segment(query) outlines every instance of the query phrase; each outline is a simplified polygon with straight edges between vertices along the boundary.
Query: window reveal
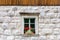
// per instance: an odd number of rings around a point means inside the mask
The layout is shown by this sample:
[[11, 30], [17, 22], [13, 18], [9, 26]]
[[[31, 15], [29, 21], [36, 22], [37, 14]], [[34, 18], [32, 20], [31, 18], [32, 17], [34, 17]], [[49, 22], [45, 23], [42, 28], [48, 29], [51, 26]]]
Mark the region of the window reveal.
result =
[[35, 18], [24, 18], [24, 34], [35, 34]]

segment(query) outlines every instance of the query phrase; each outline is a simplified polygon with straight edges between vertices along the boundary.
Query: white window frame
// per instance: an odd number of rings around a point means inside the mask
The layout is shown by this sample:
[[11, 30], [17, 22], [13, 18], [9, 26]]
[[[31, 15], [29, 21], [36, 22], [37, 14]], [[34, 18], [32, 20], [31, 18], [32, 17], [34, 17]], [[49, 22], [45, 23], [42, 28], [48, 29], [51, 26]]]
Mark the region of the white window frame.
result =
[[28, 16], [29, 15], [25, 16], [23, 14], [21, 21], [22, 19], [21, 23], [22, 21], [21, 29], [22, 27], [21, 31], [23, 35], [24, 33], [24, 18], [35, 18], [35, 34], [38, 34], [38, 16], [30, 16], [32, 15]]

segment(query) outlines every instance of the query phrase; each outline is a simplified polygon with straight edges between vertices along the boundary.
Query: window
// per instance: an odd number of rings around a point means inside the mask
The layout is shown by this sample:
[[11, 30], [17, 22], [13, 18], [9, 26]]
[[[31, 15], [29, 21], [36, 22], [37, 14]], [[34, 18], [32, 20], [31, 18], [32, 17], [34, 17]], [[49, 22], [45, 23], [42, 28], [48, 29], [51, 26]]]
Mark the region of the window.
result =
[[22, 20], [21, 18], [21, 28], [20, 26], [21, 30], [20, 28], [22, 34], [24, 35], [28, 34], [26, 35], [38, 35], [38, 15], [36, 14], [23, 14], [22, 12], [21, 16]]
[[35, 34], [35, 18], [24, 18], [24, 34]]

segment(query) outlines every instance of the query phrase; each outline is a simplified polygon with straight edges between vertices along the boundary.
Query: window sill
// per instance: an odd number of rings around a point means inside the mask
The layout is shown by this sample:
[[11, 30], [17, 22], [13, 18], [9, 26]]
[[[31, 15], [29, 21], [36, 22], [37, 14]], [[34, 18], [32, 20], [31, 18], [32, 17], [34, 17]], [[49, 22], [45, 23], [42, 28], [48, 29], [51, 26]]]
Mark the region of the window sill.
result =
[[32, 35], [34, 34], [30, 35], [23, 34], [23, 37], [38, 37], [39, 35], [40, 34], [36, 34]]

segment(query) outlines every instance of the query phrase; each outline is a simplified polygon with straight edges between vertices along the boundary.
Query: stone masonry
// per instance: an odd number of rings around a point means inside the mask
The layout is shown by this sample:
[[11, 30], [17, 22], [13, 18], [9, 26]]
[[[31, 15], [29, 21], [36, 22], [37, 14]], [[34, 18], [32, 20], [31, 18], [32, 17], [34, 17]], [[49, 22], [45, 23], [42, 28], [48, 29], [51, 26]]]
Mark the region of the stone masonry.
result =
[[[60, 40], [60, 6], [0, 6], [0, 40]], [[40, 13], [39, 16], [39, 22], [38, 26], [39, 24], [39, 29], [36, 29], [40, 32], [38, 34], [40, 35], [36, 37], [31, 36], [33, 37], [23, 37], [19, 34], [21, 34], [21, 17], [20, 12], [34, 13]]]

